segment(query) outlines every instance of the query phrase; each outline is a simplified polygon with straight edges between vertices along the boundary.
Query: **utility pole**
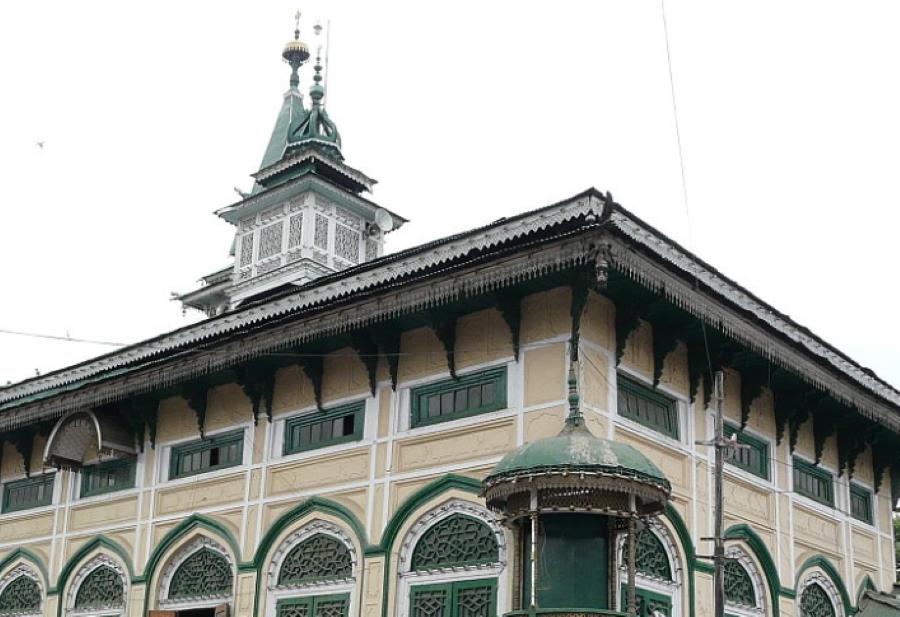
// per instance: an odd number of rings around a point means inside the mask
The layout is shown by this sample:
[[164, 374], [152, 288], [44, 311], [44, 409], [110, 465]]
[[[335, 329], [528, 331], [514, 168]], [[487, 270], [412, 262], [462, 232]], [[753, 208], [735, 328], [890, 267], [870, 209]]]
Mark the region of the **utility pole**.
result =
[[[714, 567], [714, 617], [724, 617], [725, 600], [724, 583], [725, 561], [724, 512], [724, 466], [726, 450], [730, 451], [748, 447], [737, 443], [735, 439], [727, 439], [724, 434], [723, 404], [724, 400], [724, 373], [721, 369], [713, 373], [713, 396], [715, 408], [714, 436], [711, 441], [697, 442], [698, 445], [710, 446], [714, 448], [715, 457], [714, 462], [715, 504], [714, 517], [714, 536], [710, 538], [700, 538], [706, 541], [712, 541], [714, 545], [712, 559]], [[700, 557], [709, 559], [709, 555]]]

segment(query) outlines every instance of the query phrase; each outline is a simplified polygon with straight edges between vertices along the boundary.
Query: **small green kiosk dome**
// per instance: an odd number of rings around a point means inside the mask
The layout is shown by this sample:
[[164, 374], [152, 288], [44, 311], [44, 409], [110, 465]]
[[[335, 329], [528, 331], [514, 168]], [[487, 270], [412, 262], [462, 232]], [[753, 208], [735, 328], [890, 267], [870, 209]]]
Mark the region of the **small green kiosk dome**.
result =
[[512, 518], [535, 509], [542, 511], [591, 511], [621, 513], [628, 512], [630, 495], [634, 495], [637, 513], [643, 515], [656, 514], [663, 510], [671, 492], [670, 483], [657, 466], [631, 445], [595, 437], [585, 425], [582, 418], [571, 418], [558, 435], [538, 440], [507, 454], [484, 480], [482, 492], [491, 508]]

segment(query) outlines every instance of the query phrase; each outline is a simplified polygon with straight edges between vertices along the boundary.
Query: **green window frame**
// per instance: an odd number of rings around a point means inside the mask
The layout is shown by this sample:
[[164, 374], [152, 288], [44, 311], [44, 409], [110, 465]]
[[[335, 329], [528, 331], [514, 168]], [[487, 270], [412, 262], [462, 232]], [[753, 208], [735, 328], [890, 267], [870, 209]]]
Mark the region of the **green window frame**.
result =
[[365, 413], [365, 403], [360, 401], [320, 412], [306, 414], [286, 420], [284, 429], [283, 454], [290, 454], [360, 440], [363, 434]]
[[617, 380], [617, 413], [622, 416], [674, 439], [679, 440], [679, 415], [676, 401], [652, 388], [619, 374]]
[[55, 477], [55, 473], [50, 473], [5, 483], [3, 487], [3, 512], [12, 512], [50, 505], [52, 502]]
[[850, 512], [852, 517], [857, 520], [870, 524], [873, 522], [872, 493], [867, 489], [855, 483], [851, 483], [849, 488], [850, 494]]
[[743, 432], [737, 426], [725, 423], [724, 428], [725, 437], [731, 438], [735, 434], [737, 443], [747, 446], [746, 448], [736, 448], [725, 451], [725, 462], [766, 480], [769, 480], [769, 443]]
[[507, 407], [507, 370], [504, 366], [481, 371], [463, 376], [413, 388], [411, 392], [411, 428], [419, 427], [500, 410]]
[[341, 594], [311, 596], [281, 599], [276, 602], [276, 617], [347, 617], [349, 609], [350, 599], [349, 593]]
[[81, 497], [84, 498], [134, 488], [135, 484], [137, 463], [136, 459], [116, 459], [84, 467], [81, 474]]
[[[670, 596], [638, 587], [635, 589], [636, 609], [636, 617], [653, 617], [657, 612], [667, 617], [672, 616], [672, 600]], [[623, 583], [620, 590], [621, 596], [620, 606], [622, 612], [627, 612], [628, 594], [627, 585]]]
[[243, 452], [244, 430], [220, 435], [172, 447], [170, 462], [169, 480], [186, 477], [235, 466], [242, 464]]
[[411, 587], [409, 596], [410, 606], [409, 617], [495, 617], [497, 613], [497, 578], [486, 578], [434, 584], [415, 585]]
[[793, 488], [794, 492], [830, 507], [834, 507], [834, 479], [831, 473], [799, 458], [793, 457]]

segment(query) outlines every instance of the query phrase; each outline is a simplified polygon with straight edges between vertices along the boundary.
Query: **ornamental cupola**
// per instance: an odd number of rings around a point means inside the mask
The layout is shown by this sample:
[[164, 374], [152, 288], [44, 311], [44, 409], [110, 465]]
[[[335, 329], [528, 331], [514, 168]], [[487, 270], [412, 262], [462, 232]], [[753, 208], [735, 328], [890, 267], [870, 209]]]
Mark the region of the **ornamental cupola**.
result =
[[[231, 252], [234, 262], [231, 266], [205, 277], [201, 289], [178, 296], [185, 307], [200, 309], [211, 316], [229, 310], [256, 298], [308, 283], [316, 278], [350, 268], [381, 256], [384, 251], [384, 235], [404, 224], [407, 220], [374, 203], [365, 195], [371, 192], [376, 181], [345, 163], [340, 133], [326, 110], [326, 91], [321, 47], [317, 49], [307, 101], [300, 89], [301, 71], [311, 57], [309, 47], [301, 40], [300, 15], [298, 11], [293, 39], [284, 46], [281, 57], [291, 68], [289, 85], [258, 170], [252, 174], [254, 185], [250, 193], [241, 193], [241, 200], [217, 211], [216, 215], [235, 226], [235, 236]], [[321, 25], [313, 30], [320, 37]]]

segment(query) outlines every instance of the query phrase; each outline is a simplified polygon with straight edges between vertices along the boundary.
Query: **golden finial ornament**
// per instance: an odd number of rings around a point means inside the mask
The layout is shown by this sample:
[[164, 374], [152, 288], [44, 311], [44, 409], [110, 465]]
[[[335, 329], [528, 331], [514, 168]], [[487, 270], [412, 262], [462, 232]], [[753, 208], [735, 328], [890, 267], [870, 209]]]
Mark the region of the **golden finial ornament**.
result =
[[292, 72], [290, 80], [290, 84], [292, 88], [296, 88], [299, 84], [298, 68], [309, 59], [310, 53], [307, 45], [299, 39], [300, 33], [299, 24], [301, 13], [298, 9], [295, 15], [295, 22], [294, 39], [286, 44], [282, 52], [282, 58], [292, 67]]

